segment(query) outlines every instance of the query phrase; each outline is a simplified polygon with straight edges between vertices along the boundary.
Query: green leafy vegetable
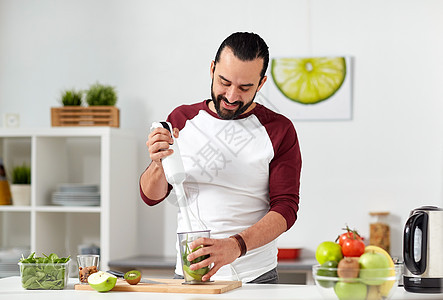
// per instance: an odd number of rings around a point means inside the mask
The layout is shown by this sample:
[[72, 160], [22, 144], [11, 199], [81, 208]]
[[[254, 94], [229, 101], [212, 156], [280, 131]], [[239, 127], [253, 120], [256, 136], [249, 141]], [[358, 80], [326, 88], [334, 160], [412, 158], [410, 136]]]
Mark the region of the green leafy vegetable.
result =
[[47, 256], [43, 254], [44, 257], [36, 257], [34, 252], [26, 258], [22, 257], [19, 262], [22, 280], [22, 286], [26, 289], [63, 289], [65, 285], [67, 265], [70, 259], [70, 256], [63, 258], [59, 258], [54, 252]]
[[196, 251], [202, 247], [204, 246], [199, 246], [194, 249], [191, 251], [187, 242], [186, 243], [186, 248], [182, 256], [183, 270], [185, 272], [184, 276], [189, 275], [194, 280], [202, 281], [201, 280], [201, 279], [205, 274], [209, 272], [209, 267], [204, 267], [196, 270], [192, 270], [189, 268], [191, 264], [199, 263], [200, 262], [210, 257], [208, 256], [210, 255], [206, 255], [198, 257], [192, 261], [188, 261], [187, 256], [191, 253]]

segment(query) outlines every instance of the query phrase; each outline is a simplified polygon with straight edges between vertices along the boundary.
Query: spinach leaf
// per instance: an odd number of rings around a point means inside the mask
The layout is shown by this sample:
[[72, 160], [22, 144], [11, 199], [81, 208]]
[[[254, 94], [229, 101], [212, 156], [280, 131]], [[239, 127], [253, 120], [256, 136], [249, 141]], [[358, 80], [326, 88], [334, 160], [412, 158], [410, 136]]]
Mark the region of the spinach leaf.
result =
[[193, 270], [189, 269], [190, 265], [193, 264], [200, 262], [210, 257], [208, 256], [210, 255], [205, 255], [198, 257], [192, 261], [188, 261], [187, 256], [191, 253], [196, 251], [202, 247], [204, 246], [199, 246], [194, 249], [191, 252], [191, 250], [186, 239], [186, 247], [184, 252], [182, 256], [183, 270], [189, 275], [193, 278], [199, 281], [201, 281], [202, 276], [209, 272], [209, 267], [204, 267], [193, 271]]
[[70, 256], [62, 258], [59, 258], [54, 252], [47, 256], [43, 254], [44, 257], [36, 257], [34, 251], [26, 258], [22, 257], [19, 262], [22, 280], [22, 286], [26, 289], [64, 289], [67, 273], [67, 265], [70, 260]]

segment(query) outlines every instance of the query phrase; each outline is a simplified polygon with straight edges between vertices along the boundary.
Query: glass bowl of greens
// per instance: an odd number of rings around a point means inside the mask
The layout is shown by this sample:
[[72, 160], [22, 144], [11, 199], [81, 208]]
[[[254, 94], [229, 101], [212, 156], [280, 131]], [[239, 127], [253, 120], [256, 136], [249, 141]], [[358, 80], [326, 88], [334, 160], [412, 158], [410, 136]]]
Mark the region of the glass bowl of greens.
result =
[[201, 245], [193, 249], [189, 248], [191, 243], [199, 238], [204, 237], [210, 238], [210, 230], [204, 230], [202, 231], [198, 231], [186, 232], [178, 233], [178, 237], [179, 243], [180, 253], [182, 260], [182, 268], [185, 281], [184, 284], [197, 284], [202, 283], [202, 278], [205, 274], [209, 272], [210, 268], [209, 267], [205, 267], [195, 270], [190, 270], [190, 265], [200, 262], [204, 260], [210, 256], [208, 255], [201, 256], [191, 261], [188, 261], [187, 256], [191, 253], [196, 251], [202, 247]]
[[22, 287], [29, 290], [58, 290], [63, 289], [67, 286], [68, 276], [68, 265], [70, 261], [70, 256], [61, 258], [53, 253], [48, 256], [40, 257], [35, 256], [35, 252], [34, 252], [26, 258], [22, 257], [17, 265], [19, 265]]

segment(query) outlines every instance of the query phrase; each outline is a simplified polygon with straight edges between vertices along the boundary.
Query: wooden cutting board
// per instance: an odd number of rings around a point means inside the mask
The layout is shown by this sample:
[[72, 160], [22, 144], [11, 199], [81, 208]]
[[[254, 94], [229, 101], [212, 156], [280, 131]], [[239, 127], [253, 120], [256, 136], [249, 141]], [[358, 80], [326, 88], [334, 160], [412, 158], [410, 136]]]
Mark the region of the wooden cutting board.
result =
[[[207, 294], [220, 294], [242, 286], [242, 281], [217, 281], [199, 284], [187, 285], [182, 283], [185, 281], [181, 279], [165, 279], [145, 278], [152, 280], [162, 282], [167, 284], [161, 284], [139, 283], [136, 285], [130, 285], [124, 280], [118, 279], [115, 287], [111, 291], [140, 292], [172, 293], [184, 293]], [[75, 284], [75, 290], [95, 290], [87, 284]]]

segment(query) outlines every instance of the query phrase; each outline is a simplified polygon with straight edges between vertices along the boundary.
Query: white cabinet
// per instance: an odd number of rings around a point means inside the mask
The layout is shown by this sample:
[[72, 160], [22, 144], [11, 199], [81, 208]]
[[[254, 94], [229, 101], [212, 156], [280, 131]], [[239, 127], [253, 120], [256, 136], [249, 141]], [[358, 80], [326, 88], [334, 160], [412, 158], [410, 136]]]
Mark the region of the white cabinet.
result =
[[[78, 245], [94, 243], [101, 248], [101, 269], [108, 269], [108, 260], [137, 255], [137, 242], [136, 209], [139, 198], [136, 139], [130, 131], [106, 127], [70, 127], [68, 128], [20, 129], [0, 129], [0, 153], [7, 171], [14, 166], [28, 163], [31, 167], [31, 206], [0, 206], [0, 248], [16, 247], [23, 246], [28, 247], [39, 255], [53, 252], [61, 256], [71, 255], [74, 261], [78, 251]], [[57, 206], [51, 204], [51, 197], [58, 185], [68, 183], [99, 184], [101, 201], [99, 206]]]

